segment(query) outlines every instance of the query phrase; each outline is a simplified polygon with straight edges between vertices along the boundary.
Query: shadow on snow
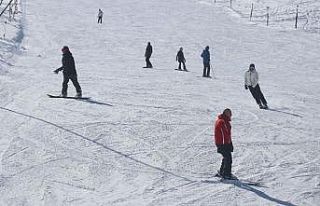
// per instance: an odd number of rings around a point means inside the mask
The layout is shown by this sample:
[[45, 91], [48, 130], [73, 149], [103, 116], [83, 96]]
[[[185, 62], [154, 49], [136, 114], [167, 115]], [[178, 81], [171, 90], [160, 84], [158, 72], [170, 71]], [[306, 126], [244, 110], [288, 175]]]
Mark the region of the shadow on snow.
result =
[[280, 109], [274, 109], [270, 108], [267, 110], [280, 113], [293, 116], [296, 117], [302, 118], [302, 116], [297, 114], [284, 111], [283, 111]]
[[278, 199], [270, 196], [264, 192], [253, 187], [257, 185], [250, 186], [251, 183], [246, 183], [246, 182], [241, 180], [233, 181], [215, 181], [211, 180], [209, 181], [205, 181], [202, 183], [210, 183], [214, 184], [219, 183], [231, 184], [234, 185], [239, 188], [242, 189], [255, 193], [257, 195], [262, 198], [270, 201], [275, 203], [279, 205], [288, 206], [296, 206], [296, 205], [289, 202]]
[[99, 105], [109, 106], [113, 106], [113, 105], [106, 103], [94, 100], [95, 99], [89, 98], [91, 99], [85, 99], [81, 100], [81, 98], [79, 101], [87, 102], [87, 103]]

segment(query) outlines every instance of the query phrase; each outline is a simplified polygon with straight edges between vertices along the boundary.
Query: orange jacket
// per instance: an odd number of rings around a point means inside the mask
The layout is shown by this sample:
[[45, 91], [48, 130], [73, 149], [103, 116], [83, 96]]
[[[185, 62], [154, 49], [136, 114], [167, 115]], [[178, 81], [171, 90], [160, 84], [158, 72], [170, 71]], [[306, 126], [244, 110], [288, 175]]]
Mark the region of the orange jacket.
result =
[[230, 122], [231, 120], [227, 117], [225, 115], [221, 114], [222, 115], [219, 115], [215, 123], [214, 135], [215, 139], [215, 143], [217, 146], [222, 145], [232, 144], [231, 133], [231, 126]]

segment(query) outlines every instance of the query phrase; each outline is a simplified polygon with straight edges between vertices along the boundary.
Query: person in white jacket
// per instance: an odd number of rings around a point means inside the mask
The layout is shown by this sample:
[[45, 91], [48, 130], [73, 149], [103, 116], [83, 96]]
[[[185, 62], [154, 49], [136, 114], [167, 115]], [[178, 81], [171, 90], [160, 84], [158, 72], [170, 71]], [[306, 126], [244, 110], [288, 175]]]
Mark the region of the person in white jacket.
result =
[[245, 88], [247, 91], [248, 87], [250, 91], [256, 102], [259, 106], [260, 109], [268, 109], [267, 101], [266, 101], [264, 96], [262, 93], [258, 82], [259, 80], [258, 72], [256, 71], [255, 66], [254, 64], [250, 64], [249, 69], [249, 70], [245, 72]]

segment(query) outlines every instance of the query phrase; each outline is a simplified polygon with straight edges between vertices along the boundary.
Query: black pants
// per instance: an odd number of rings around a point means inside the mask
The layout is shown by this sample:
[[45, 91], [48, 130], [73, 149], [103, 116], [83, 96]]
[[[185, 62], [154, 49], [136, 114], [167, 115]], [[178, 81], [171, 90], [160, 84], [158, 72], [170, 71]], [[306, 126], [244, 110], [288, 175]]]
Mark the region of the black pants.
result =
[[231, 176], [232, 159], [232, 155], [231, 152], [223, 152], [221, 153], [223, 157], [220, 169], [220, 174], [224, 176]]
[[204, 63], [203, 76], [204, 77], [210, 77], [210, 63], [206, 64], [207, 63]]
[[101, 23], [102, 25], [102, 17], [98, 17], [98, 23]]
[[186, 66], [184, 61], [179, 61], [179, 64], [178, 69], [181, 70], [181, 64], [183, 64], [183, 69], [186, 70]]
[[68, 84], [69, 80], [71, 80], [73, 84], [76, 89], [77, 94], [78, 93], [81, 93], [82, 91], [77, 79], [77, 75], [70, 75], [63, 73], [63, 77], [62, 90], [62, 95], [67, 95]]
[[259, 105], [264, 104], [262, 105], [267, 105], [267, 101], [266, 101], [264, 96], [261, 91], [260, 88], [259, 84], [257, 84], [256, 87], [249, 86], [249, 89], [257, 104]]
[[152, 68], [153, 67], [150, 61], [150, 56], [146, 57], [146, 67], [148, 68]]

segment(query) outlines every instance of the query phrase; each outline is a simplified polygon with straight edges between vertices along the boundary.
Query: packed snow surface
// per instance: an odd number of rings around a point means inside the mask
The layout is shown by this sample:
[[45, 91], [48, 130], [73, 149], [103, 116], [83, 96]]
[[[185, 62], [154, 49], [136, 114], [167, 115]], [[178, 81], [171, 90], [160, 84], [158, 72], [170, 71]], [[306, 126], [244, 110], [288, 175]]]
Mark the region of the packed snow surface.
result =
[[[0, 97], [0, 154], [1, 160], [0, 175], [0, 205], [158, 205], [205, 205], [318, 205], [320, 198], [320, 96], [320, 57], [320, 35], [316, 32], [306, 32], [300, 29], [274, 28], [248, 22], [224, 4], [211, 1], [187, 0], [100, 0], [95, 2], [84, 0], [29, 1], [23, 0], [21, 4], [21, 13], [16, 27], [10, 30], [19, 37], [12, 41], [1, 40]], [[233, 160], [233, 173], [240, 178], [240, 182], [221, 182], [213, 176], [221, 164], [221, 155], [217, 153], [213, 140], [213, 125], [216, 117], [226, 106], [233, 111], [232, 123], [232, 134], [234, 147]], [[51, 72], [61, 66], [61, 47], [68, 45], [75, 59], [80, 84], [83, 90], [83, 95], [92, 99], [85, 101], [66, 99], [49, 99], [46, 94], [60, 94], [62, 75]], [[270, 106], [271, 110], [260, 110], [249, 92], [244, 89], [244, 74], [250, 63], [255, 63], [260, 77], [260, 86]], [[202, 62], [200, 55], [206, 45], [210, 46], [213, 70], [212, 79], [202, 77]], [[189, 72], [176, 71], [175, 54], [183, 46]], [[155, 69], [144, 69], [144, 53], [148, 40], [153, 46], [154, 52], [151, 60]], [[103, 25], [97, 24], [97, 12], [100, 7], [104, 12]], [[69, 82], [69, 95], [75, 95], [74, 86]], [[249, 181], [260, 183], [256, 186], [245, 183]]]

